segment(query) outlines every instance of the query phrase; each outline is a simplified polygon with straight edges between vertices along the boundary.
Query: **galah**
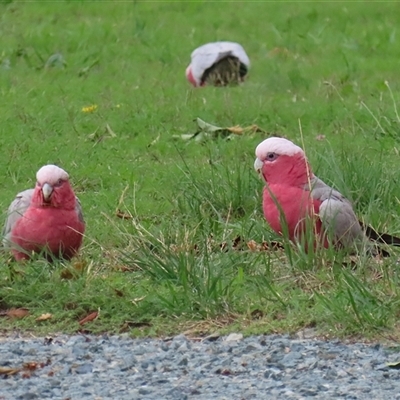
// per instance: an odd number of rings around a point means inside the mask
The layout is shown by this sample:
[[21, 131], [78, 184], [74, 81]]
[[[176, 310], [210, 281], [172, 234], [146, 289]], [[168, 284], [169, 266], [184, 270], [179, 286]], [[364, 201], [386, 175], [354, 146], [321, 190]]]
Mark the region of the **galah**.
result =
[[357, 249], [368, 248], [368, 239], [365, 232], [373, 239], [382, 243], [400, 245], [400, 239], [387, 234], [379, 234], [369, 227], [365, 228], [361, 226], [353, 210], [352, 205], [341, 193], [326, 184], [320, 179], [314, 175], [303, 150], [287, 139], [275, 137], [270, 137], [259, 144], [255, 149], [256, 158], [254, 167], [262, 176], [266, 184], [263, 191], [263, 210], [265, 218], [275, 232], [282, 235], [286, 233], [291, 241], [303, 243], [309, 248], [309, 237], [306, 233], [311, 225], [313, 240], [313, 247], [319, 245], [327, 248], [332, 245], [340, 248]]
[[250, 65], [249, 59], [245, 51], [241, 45], [234, 42], [221, 41], [204, 44], [193, 51], [191, 55], [191, 62], [186, 71], [186, 76], [188, 80], [193, 86], [198, 87], [207, 85], [220, 86], [225, 86], [229, 84], [243, 82], [248, 72]]
[[75, 255], [81, 246], [85, 227], [81, 206], [79, 201], [70, 185], [68, 172], [54, 165], [44, 165], [36, 174], [37, 182], [35, 188], [26, 190], [18, 194], [9, 207], [7, 219], [3, 231], [3, 242], [6, 247], [10, 247], [14, 256], [17, 261], [30, 258], [33, 253], [42, 253], [50, 260], [57, 258], [69, 259]]

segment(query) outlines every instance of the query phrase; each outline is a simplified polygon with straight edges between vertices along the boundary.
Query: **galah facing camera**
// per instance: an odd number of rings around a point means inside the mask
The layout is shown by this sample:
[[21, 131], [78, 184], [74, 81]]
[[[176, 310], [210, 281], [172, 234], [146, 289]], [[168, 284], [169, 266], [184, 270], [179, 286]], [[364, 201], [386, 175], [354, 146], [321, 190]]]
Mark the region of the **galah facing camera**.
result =
[[[379, 234], [369, 227], [362, 227], [359, 222], [348, 199], [314, 175], [303, 150], [292, 142], [284, 138], [270, 137], [258, 145], [255, 152], [256, 156], [254, 167], [262, 176], [266, 184], [263, 191], [263, 212], [266, 220], [273, 230], [280, 235], [286, 234], [291, 241], [305, 244], [308, 251], [310, 245], [326, 247], [346, 248], [354, 250], [360, 250], [368, 247], [368, 239], [366, 235], [378, 242], [400, 246], [400, 239], [387, 234]], [[312, 245], [309, 241], [310, 232], [311, 227]], [[385, 255], [389, 255], [386, 251], [381, 251]]]
[[199, 47], [192, 52], [190, 65], [186, 68], [186, 76], [188, 80], [193, 86], [198, 87], [207, 85], [218, 86], [226, 86], [232, 84], [238, 84], [243, 82], [248, 73], [250, 62], [246, 52], [240, 44], [233, 42], [222, 41], [216, 42], [208, 43]]
[[7, 219], [3, 231], [3, 242], [6, 247], [10, 247], [14, 256], [17, 261], [30, 258], [33, 253], [42, 253], [50, 260], [57, 258], [69, 259], [75, 255], [81, 246], [85, 227], [81, 205], [69, 183], [69, 176], [64, 170], [54, 165], [46, 165], [39, 169], [36, 175], [37, 181], [35, 188], [26, 190], [18, 194], [9, 207]]

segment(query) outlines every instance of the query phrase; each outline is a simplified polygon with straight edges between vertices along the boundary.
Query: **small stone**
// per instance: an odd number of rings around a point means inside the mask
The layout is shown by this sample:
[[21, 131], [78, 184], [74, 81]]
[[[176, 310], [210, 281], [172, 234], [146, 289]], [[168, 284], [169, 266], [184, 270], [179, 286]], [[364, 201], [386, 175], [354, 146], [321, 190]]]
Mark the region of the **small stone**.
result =
[[152, 393], [153, 390], [150, 388], [145, 387], [147, 388], [145, 388], [143, 387], [138, 390], [139, 394], [144, 395], [146, 395]]
[[182, 358], [180, 362], [179, 361], [178, 365], [183, 366], [189, 365], [188, 364], [188, 360], [185, 356], [184, 358]]
[[90, 364], [81, 364], [83, 365], [79, 365], [75, 370], [76, 373], [79, 374], [84, 374], [91, 373], [93, 369], [92, 365]]
[[25, 400], [31, 400], [38, 399], [39, 397], [37, 393], [32, 392], [28, 392], [24, 394], [19, 396], [18, 399]]
[[230, 333], [225, 339], [224, 337], [224, 342], [226, 342], [239, 341], [243, 339], [243, 334], [239, 333]]

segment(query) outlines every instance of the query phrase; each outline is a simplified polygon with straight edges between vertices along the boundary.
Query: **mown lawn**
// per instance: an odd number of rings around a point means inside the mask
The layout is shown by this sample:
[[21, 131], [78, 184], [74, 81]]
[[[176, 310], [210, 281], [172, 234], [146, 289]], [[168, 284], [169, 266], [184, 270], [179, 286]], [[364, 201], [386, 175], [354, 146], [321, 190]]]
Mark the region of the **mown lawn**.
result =
[[[25, 308], [30, 312], [25, 318], [1, 318], [2, 329], [33, 330], [37, 333], [89, 331], [129, 332], [133, 335], [166, 335], [180, 331], [201, 332], [241, 330], [247, 333], [294, 332], [305, 327], [315, 327], [319, 333], [333, 336], [398, 337], [400, 304], [399, 251], [393, 250], [390, 259], [351, 258], [331, 250], [307, 255], [290, 245], [278, 250], [263, 245], [279, 239], [269, 230], [261, 212], [262, 183], [253, 170], [255, 146], [269, 135], [281, 135], [304, 146], [316, 174], [352, 199], [359, 218], [380, 230], [400, 235], [399, 132], [400, 44], [397, 3], [333, 2], [248, 3], [164, 2], [0, 2], [0, 149], [0, 206], [4, 212], [17, 192], [34, 185], [37, 168], [53, 162], [67, 170], [84, 209], [87, 228], [84, 246], [77, 260], [52, 266], [40, 259], [21, 266], [11, 261], [8, 254], [0, 255], [0, 309]], [[239, 41], [253, 62], [248, 81], [240, 87], [192, 89], [183, 76], [193, 48], [213, 40]], [[231, 139], [182, 140], [179, 135], [197, 132], [196, 117], [220, 127], [257, 125], [263, 130]], [[78, 321], [97, 310], [98, 318], [81, 326]], [[35, 318], [48, 313], [52, 318], [37, 322]]]

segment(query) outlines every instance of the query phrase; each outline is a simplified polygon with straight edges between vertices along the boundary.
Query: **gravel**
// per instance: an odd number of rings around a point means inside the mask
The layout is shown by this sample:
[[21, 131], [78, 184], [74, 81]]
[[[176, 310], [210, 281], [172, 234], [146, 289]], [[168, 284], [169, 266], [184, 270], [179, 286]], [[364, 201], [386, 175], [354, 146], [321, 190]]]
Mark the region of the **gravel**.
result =
[[9, 337], [0, 340], [0, 400], [67, 399], [118, 399], [172, 399], [176, 400], [191, 399], [328, 399], [400, 399], [400, 370], [387, 364], [400, 361], [400, 353], [378, 344], [348, 344], [337, 341], [323, 341], [316, 339], [295, 339], [284, 335], [254, 336], [245, 338], [239, 333], [223, 337], [213, 336], [203, 339], [190, 339], [182, 335], [167, 339], [131, 339], [126, 336], [70, 336], [62, 335], [50, 338], [37, 338], [33, 339]]

